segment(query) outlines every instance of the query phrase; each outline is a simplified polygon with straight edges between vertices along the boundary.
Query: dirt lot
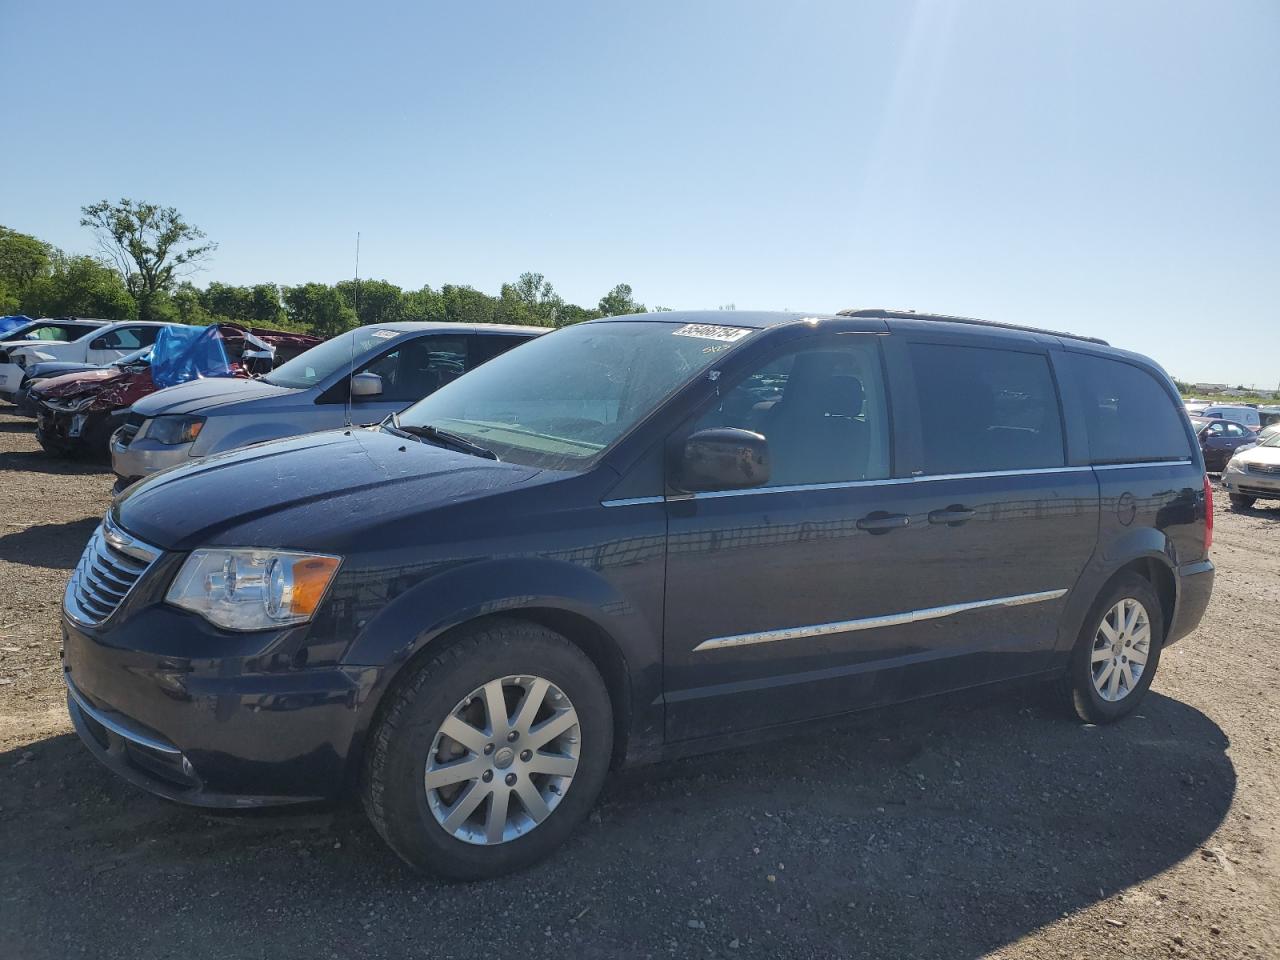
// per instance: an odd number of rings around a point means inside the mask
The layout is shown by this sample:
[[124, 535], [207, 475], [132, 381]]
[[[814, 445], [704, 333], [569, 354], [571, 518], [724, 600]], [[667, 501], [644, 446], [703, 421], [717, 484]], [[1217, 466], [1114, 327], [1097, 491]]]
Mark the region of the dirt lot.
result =
[[220, 816], [167, 804], [117, 781], [80, 749], [66, 718], [58, 656], [58, 604], [69, 571], [107, 503], [111, 478], [97, 468], [53, 462], [39, 453], [27, 422], [0, 416], [0, 957], [473, 957], [477, 956], [636, 957], [1280, 957], [1280, 507], [1217, 515], [1217, 591], [1202, 629], [1167, 652], [1141, 714], [1111, 728], [1086, 728], [1042, 707], [1040, 690], [940, 702], [863, 719], [792, 741], [613, 776], [593, 819], [553, 861], [513, 878], [472, 886], [442, 885], [414, 876], [389, 853], [354, 809]]

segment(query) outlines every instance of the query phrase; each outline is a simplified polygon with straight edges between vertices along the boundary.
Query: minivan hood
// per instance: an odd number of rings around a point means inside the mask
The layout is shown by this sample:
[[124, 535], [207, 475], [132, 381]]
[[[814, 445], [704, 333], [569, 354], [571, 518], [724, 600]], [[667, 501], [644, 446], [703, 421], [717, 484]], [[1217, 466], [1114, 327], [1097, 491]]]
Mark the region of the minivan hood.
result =
[[198, 379], [166, 388], [138, 401], [133, 408], [134, 412], [144, 417], [151, 417], [163, 414], [183, 414], [204, 412], [218, 407], [249, 400], [279, 396], [295, 392], [292, 388], [281, 387], [261, 381], [238, 377], [214, 377]]
[[342, 552], [352, 542], [360, 543], [374, 525], [479, 497], [526, 482], [540, 470], [489, 460], [378, 431], [359, 429], [330, 431], [250, 446], [156, 473], [132, 487], [112, 504], [115, 521], [141, 539], [165, 550], [189, 550], [203, 545], [285, 547]]

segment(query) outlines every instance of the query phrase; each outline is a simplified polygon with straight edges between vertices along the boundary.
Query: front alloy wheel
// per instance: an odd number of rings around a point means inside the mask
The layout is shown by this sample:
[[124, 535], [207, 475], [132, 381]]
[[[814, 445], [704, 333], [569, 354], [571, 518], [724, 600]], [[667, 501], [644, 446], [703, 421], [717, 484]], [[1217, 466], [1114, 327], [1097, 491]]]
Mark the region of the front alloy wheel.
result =
[[459, 840], [480, 845], [504, 843], [524, 835], [542, 823], [561, 802], [577, 773], [580, 741], [577, 713], [566, 695], [545, 678], [533, 676], [510, 676], [490, 681], [472, 691], [451, 710], [435, 736], [423, 776], [428, 805], [438, 824]]
[[365, 755], [364, 805], [375, 828], [401, 857], [416, 868], [457, 879], [484, 879], [510, 873], [549, 855], [564, 842], [593, 805], [605, 779], [613, 751], [613, 711], [609, 693], [592, 659], [566, 637], [538, 624], [511, 618], [490, 618], [459, 629], [409, 665], [388, 694]]

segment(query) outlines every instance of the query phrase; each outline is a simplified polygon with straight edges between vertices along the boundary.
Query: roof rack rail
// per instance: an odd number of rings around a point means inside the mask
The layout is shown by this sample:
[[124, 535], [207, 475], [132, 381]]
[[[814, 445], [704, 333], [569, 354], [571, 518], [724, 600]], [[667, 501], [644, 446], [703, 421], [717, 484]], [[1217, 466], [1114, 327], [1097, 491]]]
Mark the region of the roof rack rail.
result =
[[849, 308], [838, 312], [838, 316], [884, 319], [911, 319], [940, 322], [958, 323], [1043, 334], [1088, 342], [1105, 346], [1111, 346], [1108, 342], [1099, 338], [1027, 326], [967, 317], [922, 313], [911, 310], [899, 310], [876, 308]]

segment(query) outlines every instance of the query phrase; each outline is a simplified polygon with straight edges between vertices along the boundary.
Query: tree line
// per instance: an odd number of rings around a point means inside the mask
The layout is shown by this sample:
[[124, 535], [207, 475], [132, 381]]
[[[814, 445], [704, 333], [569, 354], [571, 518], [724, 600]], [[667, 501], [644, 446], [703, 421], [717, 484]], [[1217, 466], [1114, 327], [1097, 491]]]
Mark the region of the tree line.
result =
[[629, 285], [620, 282], [589, 308], [565, 301], [541, 273], [525, 272], [493, 296], [467, 285], [445, 284], [438, 288], [404, 289], [385, 280], [348, 280], [335, 284], [312, 282], [287, 287], [268, 282], [245, 286], [212, 281], [200, 288], [188, 278], [217, 250], [200, 229], [188, 223], [175, 208], [123, 199], [115, 203], [104, 201], [83, 207], [81, 225], [91, 229], [99, 247], [95, 255], [67, 253], [31, 235], [0, 226], [0, 315], [95, 317], [110, 320], [155, 320], [198, 324], [232, 322], [332, 336], [359, 325], [393, 321], [481, 322], [558, 327], [602, 316], [646, 312]]

